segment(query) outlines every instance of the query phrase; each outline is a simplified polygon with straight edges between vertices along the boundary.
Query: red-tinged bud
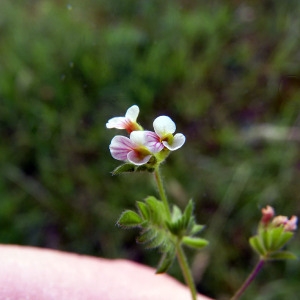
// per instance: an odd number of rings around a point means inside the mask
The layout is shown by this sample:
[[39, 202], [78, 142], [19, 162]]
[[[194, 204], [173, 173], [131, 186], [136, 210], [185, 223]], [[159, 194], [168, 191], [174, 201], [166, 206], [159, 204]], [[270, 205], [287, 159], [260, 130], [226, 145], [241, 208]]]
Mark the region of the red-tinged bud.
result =
[[267, 225], [269, 224], [271, 220], [274, 216], [275, 215], [275, 211], [274, 211], [273, 207], [272, 207], [268, 205], [268, 206], [265, 207], [267, 208], [262, 208], [261, 213], [262, 211], [262, 214], [261, 223], [266, 226]]

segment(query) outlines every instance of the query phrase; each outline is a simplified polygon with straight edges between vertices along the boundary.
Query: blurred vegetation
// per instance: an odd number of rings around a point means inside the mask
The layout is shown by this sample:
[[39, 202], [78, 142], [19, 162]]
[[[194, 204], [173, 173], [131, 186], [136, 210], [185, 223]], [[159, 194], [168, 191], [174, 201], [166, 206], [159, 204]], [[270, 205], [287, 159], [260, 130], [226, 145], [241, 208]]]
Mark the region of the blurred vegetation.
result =
[[[129, 106], [136, 104], [141, 108], [140, 123], [151, 129], [153, 119], [160, 114], [166, 114], [176, 121], [178, 130], [187, 136], [185, 147], [171, 155], [163, 169], [169, 194], [178, 205], [184, 206], [191, 196], [196, 201], [198, 222], [208, 225], [203, 235], [211, 240], [211, 246], [195, 256], [192, 251], [190, 256], [199, 291], [218, 299], [227, 299], [240, 285], [255, 263], [256, 258], [249, 248], [247, 240], [255, 232], [261, 208], [268, 204], [274, 206], [277, 213], [290, 216], [294, 214], [300, 216], [300, 123], [300, 18], [300, 2], [295, 0], [239, 1], [198, 1], [184, 0], [148, 1], [130, 0], [126, 1], [94, 0], [82, 0], [1, 1], [0, 8], [0, 179], [0, 242], [39, 246], [112, 258], [123, 257], [154, 266], [158, 262], [154, 251], [150, 252], [135, 244], [135, 233], [116, 228], [115, 223], [123, 209], [132, 207], [135, 201], [155, 192], [150, 174], [111, 177], [110, 172], [119, 164], [110, 157], [108, 146], [115, 132], [106, 130], [105, 123], [110, 117], [123, 115]], [[243, 299], [298, 299], [300, 278], [299, 264], [277, 262], [264, 268]], [[289, 248], [300, 256], [299, 233]], [[171, 274], [181, 279], [175, 264]]]

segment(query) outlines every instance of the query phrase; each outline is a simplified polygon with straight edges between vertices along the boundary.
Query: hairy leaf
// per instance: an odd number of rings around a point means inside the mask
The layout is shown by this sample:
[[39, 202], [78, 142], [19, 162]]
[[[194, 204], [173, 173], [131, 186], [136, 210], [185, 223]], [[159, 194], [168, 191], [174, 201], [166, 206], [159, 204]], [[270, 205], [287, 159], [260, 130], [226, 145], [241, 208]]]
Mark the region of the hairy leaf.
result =
[[205, 226], [204, 225], [194, 224], [190, 232], [190, 235], [194, 235], [198, 233], [203, 230]]
[[149, 220], [150, 214], [149, 216], [149, 211], [147, 205], [143, 202], [139, 201], [138, 200], [136, 204], [138, 209], [138, 210], [141, 216], [144, 220]]
[[142, 232], [138, 238], [137, 237], [137, 242], [142, 244], [147, 243], [153, 240], [157, 235], [157, 230], [148, 226], [146, 230], [142, 231]]
[[172, 216], [172, 221], [176, 221], [182, 217], [182, 213], [179, 207], [175, 205], [173, 205]]
[[269, 260], [296, 260], [298, 259], [297, 256], [290, 252], [286, 251], [277, 251], [279, 252], [274, 252], [269, 254], [267, 258]]
[[276, 236], [274, 237], [278, 238], [274, 241], [274, 247], [273, 245], [274, 250], [278, 250], [280, 249], [293, 237], [294, 233], [293, 232], [289, 232], [283, 231], [282, 232], [278, 237]]
[[165, 232], [161, 230], [157, 230], [155, 237], [151, 240], [145, 244], [146, 248], [150, 249], [152, 248], [156, 248], [162, 245], [167, 237], [166, 236], [166, 232]]
[[251, 246], [253, 249], [254, 250], [260, 255], [265, 256], [266, 254], [267, 253], [265, 248], [264, 247], [263, 243], [261, 241], [260, 236], [257, 235], [252, 237], [249, 240], [249, 242]]
[[192, 200], [190, 200], [184, 211], [183, 218], [184, 222], [184, 226], [187, 227], [191, 218], [192, 218], [193, 208], [194, 210], [194, 205]]
[[183, 244], [192, 248], [200, 249], [203, 248], [208, 245], [209, 242], [206, 240], [202, 238], [192, 237], [185, 236], [184, 238], [183, 236], [182, 242]]
[[172, 252], [167, 252], [163, 253], [157, 268], [156, 273], [158, 274], [165, 273], [169, 268], [172, 264], [175, 258], [175, 251], [170, 251]]
[[158, 200], [154, 197], [152, 196], [150, 196], [146, 198], [145, 203], [147, 204], [149, 213], [150, 213], [150, 219], [153, 223], [161, 225], [164, 223], [164, 219], [166, 219], [166, 215], [165, 208], [162, 202]]
[[116, 175], [126, 172], [134, 172], [136, 167], [134, 164], [128, 163], [124, 163], [113, 170], [112, 175]]
[[118, 221], [117, 222], [118, 225], [124, 228], [131, 228], [140, 226], [143, 221], [141, 217], [135, 212], [130, 210], [125, 210], [121, 215]]

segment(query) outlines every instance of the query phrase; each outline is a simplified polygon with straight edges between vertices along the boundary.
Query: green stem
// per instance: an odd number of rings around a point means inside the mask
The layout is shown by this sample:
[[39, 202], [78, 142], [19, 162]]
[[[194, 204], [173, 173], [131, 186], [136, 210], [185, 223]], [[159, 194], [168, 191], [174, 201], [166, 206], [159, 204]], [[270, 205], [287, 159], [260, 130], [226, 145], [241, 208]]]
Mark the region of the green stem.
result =
[[[179, 243], [176, 248], [176, 253], [178, 261], [184, 277], [185, 281], [189, 288], [191, 293], [192, 299], [192, 300], [196, 300], [197, 294], [197, 293], [193, 279], [184, 251]], [[161, 199], [164, 204], [165, 207], [168, 214], [168, 218], [171, 219], [171, 213], [167, 197], [164, 188], [162, 178], [160, 172], [159, 167], [157, 167], [154, 172], [155, 177], [158, 189]]]
[[162, 201], [166, 209], [168, 216], [169, 219], [171, 219], [171, 213], [169, 205], [166, 194], [164, 188], [162, 178], [160, 172], [159, 167], [157, 167], [154, 172], [155, 177], [159, 193]]
[[249, 275], [238, 291], [237, 291], [231, 299], [231, 300], [235, 300], [239, 299], [239, 298], [244, 292], [257, 275], [259, 271], [260, 271], [263, 266], [265, 262], [264, 259], [260, 259], [256, 265], [253, 270]]
[[196, 300], [197, 294], [196, 288], [194, 282], [186, 257], [186, 256], [182, 247], [179, 243], [176, 250], [176, 252], [178, 261], [184, 276], [185, 281], [186, 283], [189, 287], [191, 294], [193, 300]]

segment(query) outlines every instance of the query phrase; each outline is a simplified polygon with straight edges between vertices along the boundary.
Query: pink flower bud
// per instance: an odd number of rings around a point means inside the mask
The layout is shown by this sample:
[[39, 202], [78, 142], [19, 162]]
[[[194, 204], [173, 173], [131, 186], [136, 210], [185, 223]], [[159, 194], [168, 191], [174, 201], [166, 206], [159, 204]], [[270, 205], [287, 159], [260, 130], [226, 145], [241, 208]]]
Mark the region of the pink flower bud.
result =
[[276, 227], [282, 225], [286, 225], [287, 221], [288, 223], [288, 218], [286, 216], [282, 216], [281, 215], [277, 216], [273, 219], [272, 224]]
[[262, 208], [261, 212], [262, 212], [261, 224], [262, 223], [264, 224], [262, 225], [266, 225], [269, 224], [271, 220], [274, 216], [275, 215], [275, 211], [274, 211], [273, 207], [272, 207], [268, 205], [268, 206], [265, 207], [267, 208]]
[[297, 229], [297, 222], [298, 220], [297, 216], [293, 216], [289, 219], [291, 220], [288, 220], [284, 226], [285, 231], [293, 231]]

